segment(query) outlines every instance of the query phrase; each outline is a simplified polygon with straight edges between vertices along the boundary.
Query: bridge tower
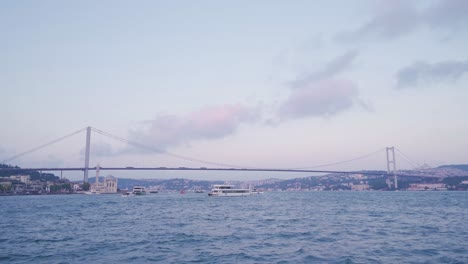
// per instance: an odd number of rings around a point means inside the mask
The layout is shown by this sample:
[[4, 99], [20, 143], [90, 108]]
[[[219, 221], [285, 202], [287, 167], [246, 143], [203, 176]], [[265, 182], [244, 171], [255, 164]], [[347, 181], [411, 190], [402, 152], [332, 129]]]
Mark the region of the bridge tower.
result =
[[91, 127], [88, 126], [86, 130], [86, 139], [85, 156], [84, 175], [84, 182], [88, 182], [88, 175], [89, 163], [90, 149], [91, 131]]
[[96, 169], [96, 179], [95, 183], [98, 184], [99, 182], [100, 167], [100, 165], [98, 162]]
[[[394, 176], [394, 186], [396, 190], [398, 187], [397, 177], [396, 172], [395, 150], [395, 148], [393, 147], [387, 147], [386, 149], [387, 167], [387, 173], [389, 176], [392, 172]], [[391, 152], [391, 155], [388, 154]]]

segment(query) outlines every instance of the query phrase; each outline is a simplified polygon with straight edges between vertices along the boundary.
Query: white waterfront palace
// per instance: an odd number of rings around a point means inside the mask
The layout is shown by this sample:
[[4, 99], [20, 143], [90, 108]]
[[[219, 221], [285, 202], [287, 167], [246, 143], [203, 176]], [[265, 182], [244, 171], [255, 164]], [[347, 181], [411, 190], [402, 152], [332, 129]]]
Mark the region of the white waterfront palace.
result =
[[117, 188], [118, 182], [117, 178], [114, 177], [110, 175], [105, 177], [103, 182], [99, 182], [99, 169], [100, 167], [98, 163], [96, 171], [96, 182], [91, 184], [90, 188], [90, 192], [94, 194], [102, 194], [117, 193]]

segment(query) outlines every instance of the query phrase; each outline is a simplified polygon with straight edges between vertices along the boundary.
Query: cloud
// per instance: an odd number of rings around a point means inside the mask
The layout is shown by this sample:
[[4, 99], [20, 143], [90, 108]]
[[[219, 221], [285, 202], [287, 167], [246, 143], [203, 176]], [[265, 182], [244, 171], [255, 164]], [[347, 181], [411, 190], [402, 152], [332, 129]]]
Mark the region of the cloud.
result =
[[[35, 168], [33, 167], [44, 168], [48, 168], [46, 167], [52, 168], [57, 167], [55, 168], [65, 167], [66, 162], [62, 159], [50, 154], [45, 157], [38, 159], [33, 160], [29, 160], [24, 164], [28, 164], [21, 167], [30, 167]], [[24, 163], [21, 160], [20, 161], [20, 163]]]
[[419, 16], [411, 1], [399, 0], [393, 1], [380, 1], [379, 4], [375, 10], [374, 16], [361, 26], [354, 30], [341, 33], [336, 36], [337, 41], [354, 41], [376, 39], [390, 39], [399, 37], [410, 32], [416, 28], [420, 22], [418, 18]]
[[93, 155], [100, 157], [115, 156], [117, 153], [114, 149], [111, 144], [106, 143], [102, 142], [98, 142], [100, 143], [96, 143], [92, 144], [91, 148], [93, 152]]
[[48, 155], [46, 160], [41, 162], [41, 164], [44, 164], [51, 167], [64, 167], [62, 166], [66, 163], [65, 162], [64, 160], [57, 157], [53, 155]]
[[[350, 68], [358, 55], [358, 51], [352, 50], [342, 54], [331, 60], [321, 69], [301, 75], [291, 82], [289, 87], [290, 95], [283, 101], [266, 104], [260, 104], [256, 107], [251, 107], [239, 104], [229, 104], [206, 107], [185, 115], [160, 115], [153, 119], [141, 122], [142, 128], [130, 130], [127, 138], [131, 141], [163, 150], [172, 147], [187, 144], [197, 140], [207, 140], [223, 138], [234, 134], [242, 124], [262, 123], [268, 125], [279, 125], [284, 121], [297, 118], [319, 116], [331, 116], [342, 112], [357, 104], [367, 110], [372, 109], [372, 105], [360, 99], [358, 88], [352, 81], [336, 79], [335, 77]], [[138, 150], [132, 147], [116, 151], [108, 144], [92, 145], [93, 155], [102, 156], [109, 156], [132, 153]]]
[[[90, 151], [92, 156], [97, 157], [110, 157], [115, 156], [121, 154], [122, 150], [116, 150], [111, 144], [103, 142], [98, 142], [96, 143], [92, 143], [90, 146]], [[80, 156], [84, 156], [85, 154], [85, 148], [80, 149]]]
[[352, 63], [358, 55], [358, 51], [353, 50], [345, 53], [337, 57], [328, 63], [323, 69], [300, 76], [294, 81], [292, 83], [292, 87], [301, 87], [315, 81], [319, 81], [336, 75], [342, 72], [351, 67]]
[[279, 114], [282, 119], [284, 119], [319, 116], [331, 116], [344, 111], [352, 107], [358, 99], [359, 92], [356, 86], [352, 81], [344, 80], [325, 80], [317, 82], [313, 82], [296, 89], [292, 89], [290, 96], [281, 106], [279, 110]]
[[[297, 118], [320, 116], [331, 116], [342, 112], [356, 105], [370, 111], [372, 107], [371, 103], [365, 102], [359, 98], [359, 92], [357, 86], [351, 81], [334, 78], [352, 67], [353, 63], [359, 54], [357, 50], [351, 50], [332, 59], [319, 70], [300, 75], [293, 81], [289, 83], [290, 95], [283, 101], [264, 104], [260, 103], [255, 107], [251, 107], [240, 104], [228, 104], [205, 107], [193, 112], [183, 115], [160, 115], [151, 120], [140, 122], [142, 127], [130, 130], [126, 138], [133, 143], [137, 143], [163, 151], [171, 147], [189, 144], [194, 141], [203, 140], [220, 139], [234, 134], [242, 124], [248, 124], [261, 123], [272, 126], [280, 125], [284, 121]], [[131, 146], [115, 150], [112, 145], [100, 142], [91, 144], [91, 150], [93, 157], [105, 157], [136, 153], [145, 153]], [[84, 155], [83, 148], [80, 155]]]
[[417, 86], [422, 83], [428, 83], [448, 81], [456, 81], [465, 74], [468, 70], [468, 60], [460, 61], [453, 60], [451, 61], [444, 61], [431, 64], [426, 62], [419, 61], [412, 64], [399, 70], [396, 77], [397, 79], [397, 88], [401, 88], [412, 87]]
[[440, 0], [435, 4], [427, 9], [422, 13], [421, 18], [423, 20], [429, 25], [433, 27], [439, 28], [448, 27], [461, 27], [468, 22], [468, 1], [464, 0], [446, 0], [444, 1]]
[[131, 141], [139, 142], [163, 149], [172, 146], [176, 146], [182, 144], [187, 144], [194, 140], [215, 139], [225, 137], [234, 134], [240, 125], [244, 123], [251, 123], [257, 121], [259, 117], [257, 109], [237, 104], [235, 105], [225, 105], [206, 107], [184, 116], [166, 115], [159, 116], [152, 120], [145, 121], [146, 128], [137, 130], [130, 131], [129, 136]]
[[364, 23], [354, 30], [339, 33], [335, 38], [338, 42], [347, 41], [349, 42], [375, 40], [391, 40], [408, 34], [422, 27], [428, 27], [432, 29], [447, 29], [452, 30], [456, 28], [464, 29], [462, 27], [468, 23], [468, 1], [462, 0], [436, 1], [428, 7], [424, 8], [417, 8], [414, 1], [396, 0], [383, 0], [378, 2], [373, 15], [368, 21]]
[[[289, 97], [284, 101], [279, 104], [277, 114], [281, 121], [298, 118], [323, 116], [328, 117], [338, 114], [347, 110], [356, 105], [360, 106], [369, 112], [373, 110], [372, 103], [363, 101], [359, 96], [359, 90], [356, 84], [350, 80], [337, 78], [336, 76], [350, 68], [359, 53], [354, 50], [345, 53], [333, 59], [320, 70], [301, 75], [291, 83]], [[269, 122], [276, 125], [279, 121], [269, 120]]]

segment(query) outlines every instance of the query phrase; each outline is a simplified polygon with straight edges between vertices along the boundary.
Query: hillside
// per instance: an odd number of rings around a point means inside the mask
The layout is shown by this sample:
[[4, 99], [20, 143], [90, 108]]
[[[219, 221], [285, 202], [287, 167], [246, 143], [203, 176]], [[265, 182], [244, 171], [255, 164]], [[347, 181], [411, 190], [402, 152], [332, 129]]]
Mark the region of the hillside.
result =
[[[0, 171], [0, 177], [8, 177], [12, 175], [19, 175], [23, 174], [30, 175], [30, 180], [53, 181], [55, 181], [59, 180], [59, 177], [51, 173], [41, 173], [38, 171], [28, 171], [28, 172], [12, 170], [7, 170], [9, 171]], [[0, 168], [9, 168], [20, 169], [20, 167], [3, 164], [0, 164]]]
[[437, 167], [438, 168], [445, 169], [449, 168], [462, 170], [464, 171], [468, 171], [468, 164], [460, 164], [456, 165], [445, 165]]

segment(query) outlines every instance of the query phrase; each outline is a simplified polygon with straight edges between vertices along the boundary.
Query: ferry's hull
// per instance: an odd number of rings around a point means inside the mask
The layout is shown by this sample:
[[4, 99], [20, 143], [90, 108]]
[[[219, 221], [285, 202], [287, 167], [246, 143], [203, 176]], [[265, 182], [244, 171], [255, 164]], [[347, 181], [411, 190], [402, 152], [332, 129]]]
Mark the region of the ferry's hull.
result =
[[208, 193], [208, 196], [212, 196], [227, 197], [234, 197], [245, 196], [249, 196], [252, 194], [249, 192], [247, 193]]

